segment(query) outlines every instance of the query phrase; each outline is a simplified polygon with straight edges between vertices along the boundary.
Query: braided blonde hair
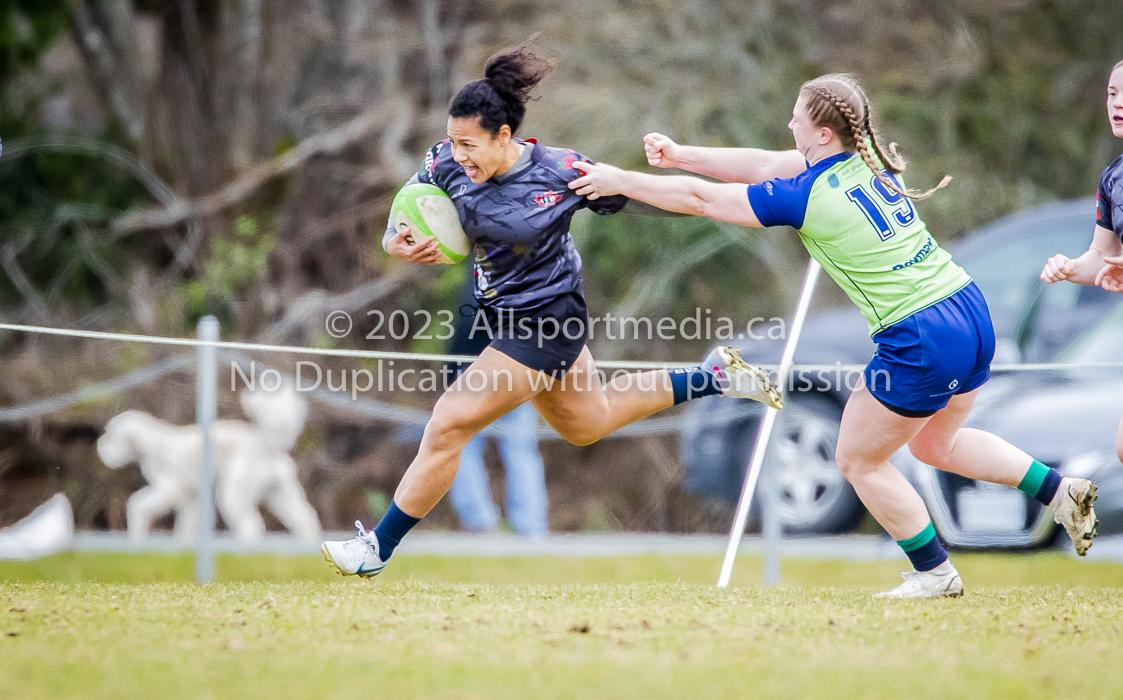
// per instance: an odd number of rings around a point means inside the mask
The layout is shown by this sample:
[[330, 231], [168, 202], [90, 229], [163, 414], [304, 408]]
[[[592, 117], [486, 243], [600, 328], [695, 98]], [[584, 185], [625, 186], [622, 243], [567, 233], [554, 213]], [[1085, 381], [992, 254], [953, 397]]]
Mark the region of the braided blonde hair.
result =
[[[900, 187], [882, 171], [900, 175], [907, 165], [898, 152], [895, 143], [890, 143], [888, 153], [883, 150], [872, 127], [868, 97], [856, 80], [848, 74], [828, 74], [807, 82], [801, 88], [801, 93], [807, 97], [807, 108], [813, 124], [817, 127], [828, 127], [835, 133], [843, 147], [848, 151], [857, 150], [866, 164], [886, 187], [899, 194], [912, 199], [925, 199], [949, 183], [951, 176], [945, 176], [937, 186], [925, 192]], [[881, 165], [874, 160], [870, 152], [871, 145]]]

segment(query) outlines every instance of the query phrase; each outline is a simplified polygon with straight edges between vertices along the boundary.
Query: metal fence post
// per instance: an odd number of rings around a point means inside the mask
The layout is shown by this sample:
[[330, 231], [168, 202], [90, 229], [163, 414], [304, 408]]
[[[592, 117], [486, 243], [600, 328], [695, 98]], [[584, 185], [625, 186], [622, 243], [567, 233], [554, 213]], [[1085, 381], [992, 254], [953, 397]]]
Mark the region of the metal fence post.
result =
[[[746, 526], [753, 497], [763, 462], [779, 411], [767, 406], [760, 425], [731, 529], [717, 584], [719, 588], [727, 587], [730, 581], [735, 560]], [[812, 259], [808, 265], [796, 310], [777, 372], [777, 380], [782, 391], [786, 393], [789, 372], [793, 364], [794, 355], [821, 268], [818, 262]]]
[[784, 436], [786, 417], [782, 410], [777, 416], [763, 467], [761, 490], [763, 554], [762, 584], [766, 586], [780, 585], [781, 581], [781, 564], [782, 524], [777, 506], [780, 495], [780, 487], [777, 470], [781, 467], [776, 457], [775, 444], [778, 436]]
[[[217, 413], [217, 348], [213, 345], [198, 346], [197, 358], [196, 421], [202, 434], [199, 490], [199, 530], [197, 540], [195, 562], [195, 580], [198, 585], [212, 582], [214, 575], [214, 536], [216, 521], [214, 502], [214, 471], [212, 429]], [[219, 324], [215, 316], [205, 316], [198, 322], [197, 335], [198, 340], [215, 342], [219, 340]]]

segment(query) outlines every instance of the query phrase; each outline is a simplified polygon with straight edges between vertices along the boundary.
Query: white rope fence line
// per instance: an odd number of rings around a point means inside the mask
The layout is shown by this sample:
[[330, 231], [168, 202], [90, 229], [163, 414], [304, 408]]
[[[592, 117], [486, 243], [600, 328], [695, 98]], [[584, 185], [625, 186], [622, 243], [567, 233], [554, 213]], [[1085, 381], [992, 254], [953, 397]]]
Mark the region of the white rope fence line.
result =
[[[136, 386], [158, 379], [175, 372], [192, 368], [195, 361], [193, 354], [185, 353], [130, 372], [114, 379], [85, 386], [72, 392], [14, 407], [0, 408], [0, 423], [12, 423], [60, 411], [79, 404], [108, 399]], [[429, 412], [365, 398], [344, 397], [325, 389], [316, 389], [308, 392], [311, 398], [339, 410], [419, 429], [425, 425], [431, 416]], [[611, 437], [641, 436], [676, 432], [681, 429], [681, 417], [644, 419], [615, 431]], [[480, 432], [485, 435], [499, 437], [515, 437], [514, 431], [498, 424], [491, 424]], [[549, 440], [562, 439], [550, 426], [539, 424], [536, 434], [539, 439]], [[246, 366], [251, 360], [235, 352], [224, 351], [219, 354], [225, 359]], [[262, 363], [264, 369], [273, 369]]]
[[[472, 362], [477, 356], [319, 348], [225, 341], [209, 342], [191, 338], [179, 338], [13, 324], [0, 323], [0, 330], [82, 338], [194, 347], [213, 346], [222, 349], [285, 353], [318, 356], [352, 357], [372, 359], [407, 360], [438, 362]], [[991, 370], [997, 372], [1047, 371], [1061, 371], [1091, 369], [1123, 369], [1123, 362], [1101, 363], [1049, 363], [993, 364]], [[675, 369], [695, 367], [698, 362], [616, 361], [595, 361], [596, 367], [604, 369]], [[865, 368], [864, 364], [796, 364], [791, 367], [793, 372], [859, 371]], [[758, 364], [761, 369], [777, 370], [778, 364]]]

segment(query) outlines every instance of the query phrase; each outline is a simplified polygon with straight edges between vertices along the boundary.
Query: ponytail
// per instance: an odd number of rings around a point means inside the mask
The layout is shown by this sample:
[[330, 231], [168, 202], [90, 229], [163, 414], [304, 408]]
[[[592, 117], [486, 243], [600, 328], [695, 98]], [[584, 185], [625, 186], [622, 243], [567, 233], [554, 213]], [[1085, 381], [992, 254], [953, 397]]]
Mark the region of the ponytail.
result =
[[475, 81], [463, 87], [450, 103], [449, 116], [456, 118], [479, 116], [480, 127], [495, 136], [504, 124], [508, 125], [513, 135], [518, 130], [525, 116], [530, 91], [549, 75], [556, 64], [557, 59], [540, 57], [532, 52], [531, 45], [541, 34], [536, 33], [516, 47], [503, 50], [489, 59], [485, 67], [484, 79]]

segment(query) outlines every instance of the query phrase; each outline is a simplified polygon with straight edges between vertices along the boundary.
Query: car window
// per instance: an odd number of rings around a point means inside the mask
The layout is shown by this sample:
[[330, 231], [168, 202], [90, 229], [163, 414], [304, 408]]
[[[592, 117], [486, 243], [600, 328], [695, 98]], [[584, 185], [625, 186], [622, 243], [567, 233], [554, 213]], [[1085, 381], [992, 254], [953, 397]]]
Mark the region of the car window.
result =
[[1057, 360], [1066, 363], [1087, 363], [1118, 362], [1123, 348], [1123, 295], [1114, 295], [1119, 299], [1114, 307], [1095, 325], [1075, 340], [1058, 355]]
[[1007, 311], [1018, 308], [1025, 302], [1027, 291], [1033, 279], [1037, 278], [1047, 259], [1058, 252], [1075, 257], [1087, 249], [1091, 241], [1092, 229], [1090, 225], [1079, 225], [1071, 224], [1020, 236], [995, 247], [981, 251], [974, 255], [956, 255], [955, 259], [973, 278], [992, 310]]

